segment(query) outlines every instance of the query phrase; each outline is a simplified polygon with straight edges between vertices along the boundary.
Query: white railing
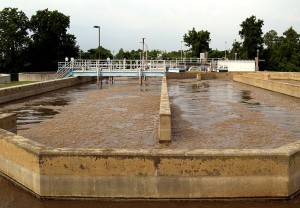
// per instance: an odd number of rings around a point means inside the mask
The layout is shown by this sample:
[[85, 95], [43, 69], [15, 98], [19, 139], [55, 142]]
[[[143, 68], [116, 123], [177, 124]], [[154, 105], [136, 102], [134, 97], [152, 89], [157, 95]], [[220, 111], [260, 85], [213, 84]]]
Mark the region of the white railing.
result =
[[64, 78], [64, 77], [69, 71], [73, 69], [73, 67], [72, 62], [59, 62], [58, 65], [58, 71], [53, 75], [53, 79], [59, 79]]
[[74, 71], [94, 71], [98, 70], [108, 72], [135, 72], [139, 71], [154, 72], [165, 72], [167, 67], [176, 68], [180, 68], [180, 61], [156, 60], [125, 60], [127, 59], [121, 60], [94, 60], [80, 59], [76, 59], [69, 62], [58, 62], [58, 71], [56, 77], [64, 75], [71, 70]]

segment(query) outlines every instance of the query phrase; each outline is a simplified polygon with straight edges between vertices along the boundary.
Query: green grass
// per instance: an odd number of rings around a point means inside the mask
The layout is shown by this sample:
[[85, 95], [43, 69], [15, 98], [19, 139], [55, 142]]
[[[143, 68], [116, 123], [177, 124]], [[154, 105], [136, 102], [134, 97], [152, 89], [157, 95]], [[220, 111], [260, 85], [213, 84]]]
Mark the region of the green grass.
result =
[[7, 84], [0, 84], [0, 88], [4, 88], [9, 87], [22, 85], [27, 84], [34, 83], [37, 81], [19, 81], [21, 82], [17, 81], [12, 81], [11, 83]]

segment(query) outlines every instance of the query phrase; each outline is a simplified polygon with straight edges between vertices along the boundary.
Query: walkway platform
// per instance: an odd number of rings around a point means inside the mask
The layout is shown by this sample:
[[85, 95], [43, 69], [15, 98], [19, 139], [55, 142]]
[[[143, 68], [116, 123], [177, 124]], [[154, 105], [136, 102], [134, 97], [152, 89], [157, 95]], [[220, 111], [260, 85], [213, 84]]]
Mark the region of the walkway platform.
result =
[[66, 78], [71, 76], [75, 77], [82, 76], [107, 76], [111, 77], [115, 76], [134, 77], [142, 77], [140, 76], [154, 77], [158, 76], [161, 77], [165, 75], [167, 69], [172, 68], [179, 68], [184, 66], [183, 62], [178, 60], [174, 61], [158, 60], [125, 60], [88, 60], [76, 59], [66, 62], [58, 62], [58, 72], [54, 75], [54, 79]]

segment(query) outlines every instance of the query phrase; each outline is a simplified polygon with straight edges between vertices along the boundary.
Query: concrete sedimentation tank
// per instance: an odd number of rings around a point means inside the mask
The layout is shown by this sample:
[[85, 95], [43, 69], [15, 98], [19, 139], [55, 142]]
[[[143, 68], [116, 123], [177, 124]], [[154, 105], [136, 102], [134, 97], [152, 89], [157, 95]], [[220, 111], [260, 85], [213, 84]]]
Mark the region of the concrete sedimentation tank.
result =
[[[154, 149], [132, 148], [115, 149], [97, 148], [53, 148], [16, 134], [16, 116], [12, 114], [3, 114], [0, 118], [0, 169], [2, 173], [39, 197], [46, 198], [146, 198], [169, 199], [227, 198], [270, 197], [288, 198], [300, 190], [300, 142], [296, 141], [272, 148], [265, 148], [185, 149], [158, 148]], [[172, 143], [172, 129], [170, 105], [166, 79], [163, 77], [161, 93], [162, 98], [159, 112], [163, 112], [162, 120], [159, 119], [158, 131], [159, 139], [165, 141], [160, 145], [169, 146], [166, 142]], [[269, 80], [276, 76], [276, 80], [280, 79], [278, 74], [255, 73], [250, 75], [242, 74], [233, 74], [234, 80], [256, 86], [252, 83], [259, 83], [259, 87], [263, 88], [281, 89], [274, 86], [283, 83]], [[284, 84], [293, 86], [287, 88], [286, 94], [297, 97], [300, 91], [298, 84]], [[292, 80], [298, 82], [299, 74], [291, 75], [287, 73], [279, 75], [281, 80]], [[204, 73], [196, 78], [205, 79], [213, 75]], [[1, 97], [7, 96], [3, 90], [0, 93]], [[215, 78], [220, 78], [214, 72]], [[17, 91], [22, 91], [21, 86]], [[219, 76], [228, 76], [224, 74]]]

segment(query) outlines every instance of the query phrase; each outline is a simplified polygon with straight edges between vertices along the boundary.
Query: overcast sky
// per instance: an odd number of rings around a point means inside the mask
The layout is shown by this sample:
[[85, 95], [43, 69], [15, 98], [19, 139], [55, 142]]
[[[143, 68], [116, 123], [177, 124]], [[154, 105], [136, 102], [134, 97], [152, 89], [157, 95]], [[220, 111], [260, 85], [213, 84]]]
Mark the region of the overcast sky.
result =
[[[47, 8], [52, 11], [56, 10], [70, 17], [70, 28], [68, 32], [76, 36], [77, 42], [81, 49], [85, 51], [98, 46], [98, 31], [92, 26], [97, 25], [101, 25], [101, 45], [115, 53], [121, 48], [128, 50], [136, 50], [141, 48], [141, 39], [146, 37], [146, 42], [148, 46], [149, 50], [156, 49], [171, 51], [172, 50], [180, 50], [183, 35], [194, 27], [197, 30], [206, 30], [210, 32], [211, 36], [210, 48], [224, 50], [230, 48], [234, 40], [240, 40], [238, 33], [241, 22], [252, 15], [264, 20], [263, 33], [273, 29], [280, 35], [291, 26], [300, 34], [300, 0], [187, 0], [0, 0], [0, 9], [7, 7], [17, 8], [25, 12], [29, 19], [38, 10], [42, 10]], [[185, 50], [188, 47], [183, 46]]]

